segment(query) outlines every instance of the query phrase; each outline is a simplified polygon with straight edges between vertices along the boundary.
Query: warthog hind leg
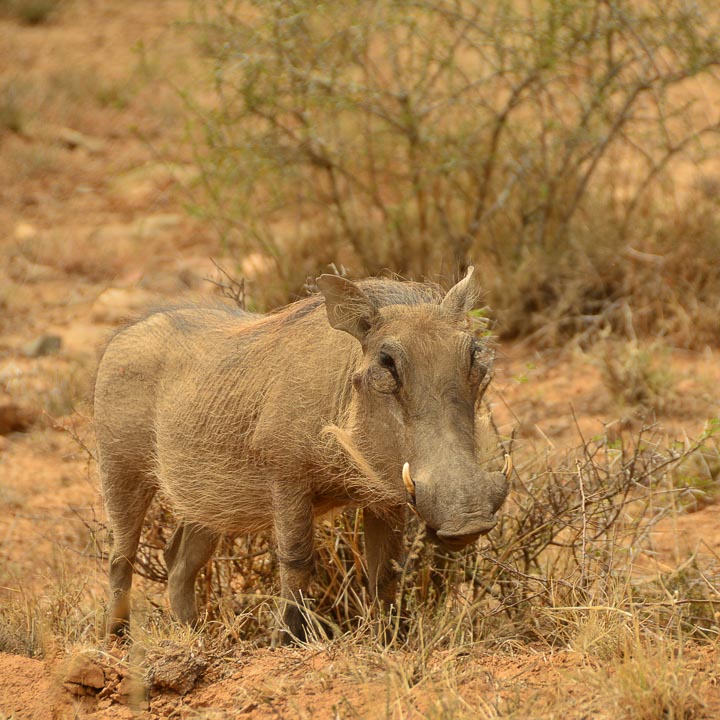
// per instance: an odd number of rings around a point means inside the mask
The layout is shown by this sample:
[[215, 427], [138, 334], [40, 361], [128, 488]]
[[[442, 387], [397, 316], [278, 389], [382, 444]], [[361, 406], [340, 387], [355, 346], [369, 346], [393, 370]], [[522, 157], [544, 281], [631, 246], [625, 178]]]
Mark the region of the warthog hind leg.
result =
[[[141, 479], [136, 480], [123, 477], [123, 482], [104, 482], [106, 505], [113, 533], [113, 540], [109, 564], [110, 600], [107, 617], [107, 632], [112, 635], [123, 636], [128, 628], [130, 613], [130, 595], [136, 554], [143, 525], [144, 516], [156, 490]], [[101, 466], [101, 472], [107, 472], [107, 468]]]

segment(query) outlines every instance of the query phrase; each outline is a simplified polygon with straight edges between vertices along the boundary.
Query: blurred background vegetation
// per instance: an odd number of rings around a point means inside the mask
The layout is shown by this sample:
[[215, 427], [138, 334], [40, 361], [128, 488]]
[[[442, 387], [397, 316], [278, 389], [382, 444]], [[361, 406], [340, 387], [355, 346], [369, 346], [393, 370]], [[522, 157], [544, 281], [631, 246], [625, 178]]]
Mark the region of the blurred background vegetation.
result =
[[500, 0], [363, 1], [319, 4], [302, 0], [246, 3], [220, 0], [194, 3], [191, 25], [212, 68], [212, 96], [186, 93], [194, 151], [202, 171], [192, 210], [213, 221], [231, 254], [252, 260], [267, 275], [250, 293], [260, 307], [269, 308], [294, 298], [306, 280], [332, 264], [354, 276], [384, 272], [448, 282], [469, 264], [478, 266], [503, 339], [528, 335], [541, 344], [553, 345], [573, 336], [592, 342], [602, 330], [633, 339], [637, 333], [668, 336], [676, 346], [697, 347], [720, 338], [720, 165], [718, 161], [720, 121], [711, 97], [717, 97], [720, 21], [714, 3], [678, 1], [532, 0], [523, 3]]

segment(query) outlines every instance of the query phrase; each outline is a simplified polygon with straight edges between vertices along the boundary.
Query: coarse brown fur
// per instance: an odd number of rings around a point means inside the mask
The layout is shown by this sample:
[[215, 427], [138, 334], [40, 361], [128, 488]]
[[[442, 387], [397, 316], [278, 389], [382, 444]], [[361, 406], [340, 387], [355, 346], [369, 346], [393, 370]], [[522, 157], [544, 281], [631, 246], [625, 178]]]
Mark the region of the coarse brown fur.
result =
[[95, 387], [95, 420], [103, 491], [112, 529], [110, 631], [121, 632], [128, 620], [132, 568], [144, 515], [157, 491], [181, 521], [166, 550], [171, 604], [177, 617], [191, 623], [196, 617], [193, 582], [211, 555], [220, 536], [274, 529], [281, 569], [281, 594], [287, 602], [283, 618], [290, 637], [304, 637], [307, 620], [298, 606], [307, 590], [313, 558], [313, 515], [351, 503], [364, 507], [370, 586], [376, 598], [391, 601], [395, 591], [393, 563], [400, 554], [407, 494], [401, 479], [401, 466], [409, 459], [417, 487], [416, 508], [437, 535], [451, 546], [466, 544], [493, 525], [492, 517], [507, 493], [504, 476], [479, 470], [475, 441], [475, 403], [488, 366], [465, 325], [465, 314], [478, 298], [472, 272], [444, 297], [431, 285], [375, 280], [354, 283], [328, 275], [318, 280], [323, 294], [311, 296], [270, 315], [258, 315], [225, 306], [178, 308], [154, 312], [116, 333], [101, 357]]

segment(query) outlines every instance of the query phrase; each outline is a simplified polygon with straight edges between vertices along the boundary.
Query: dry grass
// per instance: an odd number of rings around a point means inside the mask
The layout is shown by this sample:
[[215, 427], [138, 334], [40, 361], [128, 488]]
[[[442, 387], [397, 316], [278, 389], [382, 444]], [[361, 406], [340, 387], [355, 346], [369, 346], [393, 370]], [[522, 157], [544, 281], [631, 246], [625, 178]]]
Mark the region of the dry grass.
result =
[[594, 708], [610, 717], [632, 720], [690, 720], [704, 716], [699, 674], [688, 666], [681, 647], [674, 643], [648, 643], [638, 640], [629, 647], [626, 656], [611, 666], [602, 667], [582, 674], [577, 680], [589, 685], [596, 697]]
[[[228, 709], [192, 708], [192, 698], [157, 713], [213, 718], [260, 710], [280, 716], [358, 718], [694, 718], [713, 713], [708, 701], [716, 681], [720, 570], [712, 552], [690, 553], [672, 567], [656, 563], [650, 535], [665, 520], [676, 520], [716, 499], [720, 458], [717, 421], [696, 442], [667, 440], [652, 426], [637, 434], [580, 439], [575, 449], [553, 454], [503, 438], [517, 460], [513, 488], [502, 524], [479, 547], [448, 556], [428, 544], [417, 524], [408, 529], [399, 622], [370, 612], [364, 584], [362, 513], [348, 512], [323, 520], [318, 527], [318, 561], [310, 608], [333, 623], [336, 638], [317, 638], [309, 646], [266, 653], [276, 609], [277, 567], [270, 536], [225, 540], [197, 585], [207, 613], [204, 626], [193, 632], [174, 623], [168, 611], [161, 552], [174, 520], [161, 507], [148, 520], [135, 591], [132, 644], [110, 652], [101, 637], [106, 585], [103, 524], [88, 518], [69, 548], [53, 547], [58, 555], [42, 578], [29, 583], [13, 558], [1, 566], [0, 651], [50, 658], [83, 651], [118, 669], [112, 677], [137, 676], [134, 701], [139, 707], [152, 687], [163, 694], [161, 669], [200, 655], [207, 663], [207, 684], [241, 673]], [[445, 164], [409, 154], [407, 122], [395, 135], [376, 110], [408, 118], [416, 108], [400, 108], [392, 60], [385, 56], [365, 88], [377, 93], [378, 106], [363, 105], [362, 86], [338, 85], [343, 94], [310, 93], [310, 119], [325, 118], [324, 110], [341, 111], [337, 137], [358, 127], [346, 114], [359, 107], [373, 115], [367, 128], [377, 154], [377, 198], [362, 195], [369, 164], [333, 189], [327, 166], [309, 166], [308, 145], [287, 146], [264, 127], [265, 144], [231, 144], [235, 117], [221, 114], [208, 136], [216, 155], [200, 157], [211, 213], [232, 252], [259, 254], [258, 267], [270, 267], [270, 283], [248, 273], [247, 292], [253, 305], [278, 304], [331, 261], [357, 276], [386, 264], [407, 275], [452, 275], [457, 264], [479, 259], [502, 332], [556, 345], [572, 335], [597, 352], [607, 385], [622, 405], [661, 411], [673, 398], [673, 379], [662, 372], [663, 349], [643, 339], [660, 331], [672, 343], [696, 347], [717, 339], [720, 253], [715, 172], [703, 162], [715, 137], [692, 128], [684, 145], [669, 116], [670, 144], [659, 155], [647, 154], [644, 174], [630, 190], [617, 172], [631, 138], [615, 136], [622, 150], [600, 162], [567, 229], [558, 215], [588, 166], [570, 162], [567, 173], [545, 163], [563, 149], [594, 152], [574, 126], [557, 127], [550, 101], [559, 93], [546, 78], [554, 74], [569, 86], [584, 79], [564, 74], [567, 64], [552, 65], [502, 129], [496, 153], [488, 143], [511, 86], [483, 92], [467, 112], [480, 111], [488, 96], [494, 98], [476, 136], [458, 111], [458, 128], [439, 121], [414, 149], [442, 158]], [[48, 236], [16, 246], [23, 259], [71, 274], [107, 281], [126, 268], [139, 243], [93, 248], [91, 241], [69, 243]], [[50, 101], [73, 106], [63, 118], [79, 113], [77, 100], [105, 108], [125, 108], [140, 91], [134, 80], [89, 81], [80, 70], [50, 82]], [[54, 415], [65, 415], [88, 387], [84, 368], [59, 366], [52, 390], [39, 389], [39, 402]], [[52, 146], [9, 146], [20, 180], [56, 173], [63, 157]], [[17, 133], [25, 128], [29, 100], [22, 84], [0, 88], [0, 132]], [[11, 289], [0, 287], [0, 305], [9, 313], [32, 305], [33, 288], [21, 278]], [[228, 27], [208, 27], [207, 54], [215, 58]], [[14, 507], [31, 503], [30, 493], [2, 487], [3, 503]], [[455, 175], [457, 164], [486, 158], [496, 163], [485, 187], [482, 162]], [[698, 178], [677, 194], [672, 169], [685, 168]], [[305, 703], [322, 692], [333, 700], [314, 714]], [[481, 224], [469, 227], [482, 188], [486, 188]], [[441, 135], [455, 143], [446, 156], [436, 153]], [[253, 136], [263, 125], [258, 117], [241, 128]], [[590, 138], [602, 138], [602, 127], [587, 123]], [[295, 47], [301, 61], [314, 42]], [[347, 252], [348, 231], [359, 246]], [[380, 55], [389, 33], [376, 41]], [[327, 69], [321, 62], [301, 74]], [[637, 106], [637, 119], [653, 104]], [[527, 119], [542, 116], [540, 128]]]
[[99, 646], [103, 633], [103, 614], [101, 597], [98, 593], [95, 579], [78, 572], [72, 553], [68, 553], [67, 558], [50, 574], [45, 578], [45, 590], [40, 592], [26, 588], [10, 569], [5, 569], [0, 578], [6, 597], [0, 610], [0, 652], [23, 654], [32, 657], [46, 657], [64, 653], [76, 644]]
[[17, 133], [21, 132], [25, 123], [26, 113], [22, 99], [22, 94], [21, 83], [17, 80], [3, 80], [0, 84], [0, 133], [8, 132]]
[[660, 414], [672, 403], [676, 402], [678, 398], [674, 389], [675, 379], [669, 365], [669, 353], [667, 347], [658, 342], [641, 343], [636, 339], [624, 341], [615, 339], [602, 341], [595, 346], [594, 351], [598, 357], [598, 364], [601, 370], [603, 381], [611, 396], [618, 404], [632, 410], [639, 410], [646, 414], [650, 413]]
[[[244, 681], [240, 704], [302, 715], [309, 688], [334, 696], [335, 717], [522, 718], [593, 717], [597, 718], [701, 718], [715, 670], [698, 662], [698, 652], [713, 652], [720, 630], [720, 571], [712, 556], [692, 556], [679, 566], [638, 575], [634, 569], [651, 552], [650, 533], [663, 518], [679, 517], [701, 490], [687, 477], [712, 476], [720, 464], [715, 425], [694, 443], [668, 443], [654, 428], [644, 428], [636, 437], [585, 440], [576, 449], [556, 456], [541, 455], [532, 447], [515, 446], [516, 475], [505, 518], [483, 546], [449, 556], [426, 544], [421, 527], [409, 527], [399, 621], [370, 612], [363, 589], [362, 514], [343, 513], [318, 525], [318, 568], [310, 608], [333, 623], [337, 637], [312, 639], [307, 647], [254, 656], [253, 663], [270, 663], [271, 669]], [[103, 592], [96, 575], [59, 561], [44, 594], [20, 594], [1, 609], [0, 649], [36, 656], [85, 653], [106, 669], [108, 699], [119, 697], [121, 678], [131, 677], [136, 706], [168, 701], [167, 688], [186, 679], [192, 690], [203, 674], [215, 681], [241, 670], [250, 672], [246, 654], [268, 646], [276, 609], [276, 565], [270, 538], [258, 537], [225, 541], [197, 584], [208, 611], [203, 625], [195, 631], [176, 624], [168, 613], [161, 550], [173, 519], [160, 507], [147, 523], [138, 569], [154, 581], [136, 581], [132, 642], [107, 654], [101, 639]], [[87, 522], [89, 548], [105, 547], [101, 525]], [[7, 576], [2, 584], [23, 587]]]

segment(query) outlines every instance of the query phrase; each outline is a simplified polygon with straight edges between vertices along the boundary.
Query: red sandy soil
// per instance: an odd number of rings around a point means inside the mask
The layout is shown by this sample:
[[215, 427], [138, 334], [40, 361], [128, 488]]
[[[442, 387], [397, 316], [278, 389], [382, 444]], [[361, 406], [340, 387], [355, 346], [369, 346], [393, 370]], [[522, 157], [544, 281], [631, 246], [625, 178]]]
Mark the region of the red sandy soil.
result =
[[[181, 104], [167, 82], [193, 73], [199, 50], [170, 24], [187, 17], [187, 3], [171, 0], [156, 3], [77, 0], [65, 3], [47, 23], [31, 27], [0, 17], [0, 83], [15, 83], [24, 121], [19, 133], [0, 127], [0, 355], [0, 403], [29, 414], [29, 431], [0, 434], [0, 566], [4, 566], [0, 603], [21, 595], [63, 598], [56, 580], [82, 564], [100, 604], [106, 582], [103, 567], [88, 558], [88, 524], [102, 513], [94, 467], [77, 441], [93, 444], [87, 403], [96, 352], [124, 314], [158, 298], [187, 297], [215, 291], [203, 278], [214, 274], [210, 256], [222, 259], [222, 249], [208, 229], [184, 213], [178, 186], [193, 173], [182, 139]], [[490, 655], [479, 650], [434, 658], [419, 682], [405, 676], [413, 660], [394, 650], [382, 661], [401, 668], [395, 676], [376, 672], [377, 655], [359, 673], [356, 658], [335, 643], [315, 649], [251, 650], [209, 670], [186, 696], [165, 690], [133, 710], [108, 698], [78, 698], [63, 688], [68, 660], [50, 647], [43, 660], [0, 652], [0, 718], [246, 717], [251, 718], [452, 717], [452, 710], [440, 706], [431, 686], [455, 675], [462, 699], [448, 698], [468, 713], [468, 697], [480, 717], [489, 717], [516, 693], [536, 694], [541, 708], [544, 696], [562, 686], [569, 697], [567, 717], [573, 717], [572, 698], [583, 693], [574, 678], [598, 662], [574, 651], [516, 648]], [[596, 358], [576, 350], [541, 354], [520, 345], [499, 347], [497, 375], [489, 398], [502, 433], [516, 432], [518, 442], [545, 442], [551, 451], [561, 451], [597, 434], [640, 427], [637, 415], [620, 407], [606, 390]], [[676, 398], [660, 420], [671, 437], [696, 436], [718, 411], [717, 389], [720, 375], [717, 350], [700, 353], [669, 351], [667, 358], [676, 378]], [[659, 525], [653, 562], [676, 567], [693, 552], [720, 553], [720, 527], [715, 504]], [[687, 666], [703, 676], [704, 717], [720, 717], [716, 651], [704, 646], [689, 650]], [[25, 357], [24, 345], [44, 333], [62, 338], [61, 352], [45, 357]], [[405, 685], [400, 707], [389, 707], [388, 676]], [[155, 151], [173, 148], [173, 166], [157, 162]], [[144, 47], [153, 71], [143, 77], [140, 48]], [[78, 412], [66, 414], [64, 395], [72, 396]]]

